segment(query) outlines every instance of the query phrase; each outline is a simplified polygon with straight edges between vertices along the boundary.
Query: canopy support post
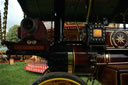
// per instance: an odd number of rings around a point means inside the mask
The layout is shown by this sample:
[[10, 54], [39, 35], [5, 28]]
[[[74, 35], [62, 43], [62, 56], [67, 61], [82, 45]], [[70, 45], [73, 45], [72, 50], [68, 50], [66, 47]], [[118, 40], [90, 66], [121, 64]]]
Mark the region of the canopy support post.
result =
[[65, 9], [64, 11], [65, 4], [64, 6], [65, 0], [54, 0], [54, 11], [55, 15], [54, 13], [55, 19], [55, 24], [54, 35], [55, 43], [59, 43], [63, 41], [64, 37], [64, 13]]

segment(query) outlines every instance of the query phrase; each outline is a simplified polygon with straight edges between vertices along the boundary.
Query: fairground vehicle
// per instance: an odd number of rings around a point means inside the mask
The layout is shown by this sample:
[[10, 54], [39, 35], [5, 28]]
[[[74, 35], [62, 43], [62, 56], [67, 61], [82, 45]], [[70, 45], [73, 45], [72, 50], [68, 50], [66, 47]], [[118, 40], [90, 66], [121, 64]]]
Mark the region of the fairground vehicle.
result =
[[[40, 79], [33, 83], [33, 85], [88, 85], [77, 76], [82, 75], [89, 77], [94, 80], [98, 80], [104, 85], [127, 85], [128, 75], [128, 31], [126, 26], [128, 14], [128, 6], [124, 0], [18, 0], [19, 3], [26, 17], [22, 20], [21, 25], [22, 30], [23, 30], [30, 35], [22, 38], [20, 42], [16, 43], [11, 42], [3, 41], [3, 44], [7, 45], [8, 49], [9, 49], [6, 54], [10, 55], [15, 54], [20, 54], [37, 55], [47, 59], [49, 68], [45, 71], [43, 76]], [[37, 36], [33, 34], [38, 30], [41, 25], [35, 22], [35, 19], [38, 19], [38, 21], [54, 21], [54, 29], [50, 30], [48, 37], [53, 37], [43, 41], [36, 38]], [[64, 22], [70, 22], [73, 21], [78, 21], [85, 22], [85, 25], [81, 26], [77, 28], [69, 29], [71, 28], [64, 29]], [[112, 27], [109, 26], [109, 23], [115, 23], [115, 26]], [[120, 23], [124, 24], [122, 28], [118, 26], [116, 26]], [[40, 29], [39, 32], [43, 32]], [[76, 35], [77, 36], [71, 36]], [[45, 35], [40, 35], [43, 36]]]

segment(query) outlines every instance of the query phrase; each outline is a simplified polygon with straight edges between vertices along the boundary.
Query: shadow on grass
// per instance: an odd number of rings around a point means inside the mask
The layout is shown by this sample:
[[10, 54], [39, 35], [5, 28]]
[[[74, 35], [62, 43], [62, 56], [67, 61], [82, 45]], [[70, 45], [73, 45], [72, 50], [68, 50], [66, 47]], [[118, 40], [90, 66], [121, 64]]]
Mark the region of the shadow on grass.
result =
[[29, 74], [42, 76], [42, 75], [43, 74], [39, 73], [28, 71], [24, 70]]

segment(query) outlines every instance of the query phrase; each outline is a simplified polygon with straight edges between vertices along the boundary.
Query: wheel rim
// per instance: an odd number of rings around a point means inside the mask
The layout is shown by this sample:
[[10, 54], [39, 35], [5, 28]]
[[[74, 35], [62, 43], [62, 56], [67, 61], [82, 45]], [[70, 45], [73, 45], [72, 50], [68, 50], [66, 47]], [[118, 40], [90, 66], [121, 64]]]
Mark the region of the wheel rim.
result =
[[73, 80], [65, 78], [51, 78], [53, 79], [49, 79], [44, 81], [39, 84], [40, 85], [79, 85], [81, 84]]

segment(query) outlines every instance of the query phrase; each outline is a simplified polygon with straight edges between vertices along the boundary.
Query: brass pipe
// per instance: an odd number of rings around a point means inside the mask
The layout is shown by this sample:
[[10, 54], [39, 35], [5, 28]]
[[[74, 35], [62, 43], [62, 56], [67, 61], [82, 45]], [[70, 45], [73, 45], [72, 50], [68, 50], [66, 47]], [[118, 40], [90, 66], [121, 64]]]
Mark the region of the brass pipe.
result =
[[102, 65], [100, 66], [105, 65], [128, 65], [128, 62], [114, 62], [110, 63], [96, 63], [96, 65]]

